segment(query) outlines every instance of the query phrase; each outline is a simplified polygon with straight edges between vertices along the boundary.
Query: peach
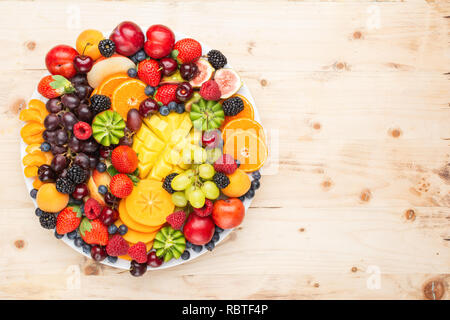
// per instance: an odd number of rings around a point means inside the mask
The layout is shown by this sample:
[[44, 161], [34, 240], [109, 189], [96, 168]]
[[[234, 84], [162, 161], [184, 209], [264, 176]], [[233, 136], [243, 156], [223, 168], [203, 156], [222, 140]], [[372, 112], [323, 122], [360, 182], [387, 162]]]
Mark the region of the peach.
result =
[[87, 184], [90, 193], [90, 197], [91, 197], [98, 201], [101, 205], [105, 205], [104, 198], [98, 191], [98, 187], [101, 185], [109, 186], [111, 178], [109, 174], [106, 172], [101, 173], [97, 170], [93, 170], [93, 172]]
[[251, 183], [249, 176], [243, 171], [240, 169], [236, 169], [236, 171], [232, 174], [231, 175], [227, 175], [230, 181], [230, 183], [226, 188], [222, 189], [222, 193], [229, 197], [239, 197], [247, 193], [248, 190], [250, 189]]
[[97, 60], [94, 64], [92, 68], [87, 75], [87, 79], [91, 87], [96, 88], [108, 77], [114, 74], [119, 73], [127, 73], [128, 69], [137, 67], [128, 57], [115, 54], [109, 58], [101, 58]]
[[56, 185], [53, 183], [46, 183], [39, 188], [36, 198], [37, 204], [40, 209], [47, 212], [56, 213], [64, 209], [67, 205], [69, 201], [69, 195], [61, 193], [56, 189]]

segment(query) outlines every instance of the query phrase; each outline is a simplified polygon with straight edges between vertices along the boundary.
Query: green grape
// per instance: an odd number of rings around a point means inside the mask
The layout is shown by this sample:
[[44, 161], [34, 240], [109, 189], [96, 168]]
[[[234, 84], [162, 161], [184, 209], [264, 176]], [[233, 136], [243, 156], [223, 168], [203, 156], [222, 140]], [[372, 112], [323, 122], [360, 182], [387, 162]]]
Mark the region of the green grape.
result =
[[222, 154], [222, 152], [220, 148], [215, 148], [211, 149], [208, 149], [206, 150], [207, 156], [206, 162], [212, 164], [216, 162]]
[[207, 158], [207, 155], [206, 150], [198, 146], [194, 146], [196, 147], [193, 147], [193, 163], [200, 164], [205, 163]]
[[174, 190], [179, 191], [185, 190], [191, 183], [191, 180], [189, 176], [184, 173], [183, 173], [176, 176], [173, 179], [171, 183], [171, 186]]
[[211, 181], [206, 181], [201, 188], [202, 192], [205, 194], [206, 198], [211, 199], [209, 200], [214, 200], [218, 198], [220, 194], [220, 190], [219, 189], [215, 183]]
[[189, 196], [189, 201], [194, 208], [201, 208], [204, 206], [205, 202], [205, 195], [201, 189], [197, 188], [191, 192]]
[[201, 164], [198, 169], [199, 173], [199, 175], [202, 179], [209, 180], [214, 176], [215, 172], [214, 167], [210, 164]]
[[179, 191], [172, 194], [172, 201], [175, 206], [180, 207], [185, 207], [187, 204], [187, 199], [184, 192]]
[[182, 158], [181, 160], [183, 164], [187, 165], [192, 164], [193, 156], [190, 147], [187, 147], [183, 149], [182, 154]]
[[191, 185], [188, 186], [185, 190], [185, 195], [186, 199], [189, 199], [190, 193], [197, 188], [195, 186], [191, 184]]

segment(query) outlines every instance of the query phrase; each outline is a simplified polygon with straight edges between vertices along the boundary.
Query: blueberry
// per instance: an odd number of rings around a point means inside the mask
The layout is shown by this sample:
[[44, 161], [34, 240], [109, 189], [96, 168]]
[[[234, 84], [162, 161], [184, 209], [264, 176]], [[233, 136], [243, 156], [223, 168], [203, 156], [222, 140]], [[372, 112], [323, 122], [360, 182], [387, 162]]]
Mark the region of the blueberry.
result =
[[212, 251], [215, 247], [215, 245], [213, 241], [209, 241], [211, 242], [208, 242], [205, 246], [206, 249], [210, 251]]
[[182, 259], [184, 260], [188, 260], [190, 257], [190, 252], [186, 250], [185, 250], [181, 256]]
[[50, 151], [51, 147], [51, 145], [47, 142], [43, 142], [40, 147], [41, 151], [46, 152]]
[[248, 200], [249, 199], [253, 198], [255, 195], [255, 191], [251, 189], [245, 194], [245, 196]]
[[160, 107], [159, 111], [161, 115], [166, 116], [170, 113], [169, 107], [164, 105]]
[[101, 162], [99, 162], [96, 167], [97, 171], [99, 171], [101, 173], [105, 172], [107, 168], [105, 163]]
[[145, 94], [148, 96], [153, 96], [153, 95], [155, 92], [155, 88], [151, 86], [148, 85], [145, 89]]
[[138, 51], [135, 55], [135, 59], [139, 62], [140, 62], [146, 59], [146, 54], [144, 50], [142, 50]]
[[116, 233], [118, 230], [117, 226], [113, 224], [112, 223], [109, 227], [108, 225], [108, 233], [112, 235]]
[[256, 190], [260, 188], [260, 181], [258, 180], [253, 180], [251, 183], [251, 189]]
[[216, 232], [213, 236], [212, 239], [213, 242], [218, 242], [220, 240], [220, 236], [219, 233]]
[[193, 244], [188, 241], [186, 241], [186, 249], [189, 249], [193, 247]]
[[133, 56], [129, 56], [129, 57], [133, 62], [135, 64], [139, 63], [138, 62], [136, 58], [136, 55], [131, 55]]
[[43, 212], [40, 208], [36, 208], [35, 212], [36, 216], [40, 217], [43, 213]]
[[123, 225], [120, 225], [118, 229], [118, 233], [121, 235], [125, 235], [128, 231], [128, 229], [126, 225], [122, 224]]
[[75, 237], [74, 243], [76, 247], [81, 247], [83, 243], [83, 240], [82, 239], [77, 237], [76, 239]]
[[107, 260], [111, 263], [115, 263], [118, 259], [118, 257], [114, 256], [107, 256]]
[[79, 200], [72, 198], [70, 198], [69, 201], [69, 205], [81, 205], [83, 204], [83, 200]]
[[198, 253], [201, 252], [203, 247], [199, 245], [193, 245], [193, 251]]
[[176, 113], [181, 114], [185, 112], [185, 108], [184, 104], [177, 104], [176, 111], [175, 109]]
[[215, 232], [220, 233], [224, 231], [225, 230], [217, 226], [215, 226]]
[[30, 192], [30, 196], [34, 199], [36, 199], [36, 197], [38, 190], [36, 189], [32, 189]]
[[241, 196], [237, 198], [242, 201], [243, 203], [245, 199], [245, 195]]
[[57, 239], [60, 239], [64, 237], [64, 234], [59, 234], [56, 232], [56, 228], [54, 234]]
[[74, 231], [67, 233], [67, 237], [71, 240], [75, 239], [77, 235], [77, 231], [75, 229]]
[[84, 253], [89, 254], [91, 250], [91, 246], [89, 244], [85, 243], [83, 243], [82, 246], [83, 252], [86, 252]]
[[168, 104], [169, 111], [175, 111], [177, 107], [177, 103], [173, 101]]
[[237, 159], [235, 160], [237, 167], [238, 168], [239, 168], [241, 164], [239, 160]]
[[129, 77], [134, 78], [137, 76], [137, 72], [136, 68], [132, 68], [128, 69], [127, 73]]
[[253, 179], [258, 180], [262, 179], [261, 178], [261, 174], [260, 171], [255, 171], [251, 174], [253, 178]]
[[98, 188], [98, 192], [103, 195], [105, 195], [108, 191], [107, 187], [104, 185], [100, 185]]

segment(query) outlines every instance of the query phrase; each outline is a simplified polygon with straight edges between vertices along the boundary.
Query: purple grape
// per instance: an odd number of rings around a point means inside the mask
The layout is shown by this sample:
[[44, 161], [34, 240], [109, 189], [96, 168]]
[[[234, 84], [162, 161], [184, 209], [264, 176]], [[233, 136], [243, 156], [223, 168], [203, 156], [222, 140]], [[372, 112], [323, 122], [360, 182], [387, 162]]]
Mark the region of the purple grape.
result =
[[68, 146], [71, 150], [73, 152], [77, 153], [82, 151], [83, 150], [83, 146], [84, 142], [82, 141], [81, 141], [74, 136], [71, 136], [71, 137], [68, 142]]
[[85, 169], [89, 169], [90, 167], [90, 163], [88, 155], [87, 155], [84, 153], [79, 153], [75, 156], [74, 160], [74, 164], [76, 164]]
[[67, 167], [68, 163], [67, 159], [64, 155], [60, 154], [58, 154], [53, 158], [51, 163], [51, 167], [55, 172], [59, 173], [61, 172]]
[[49, 144], [55, 143], [56, 133], [55, 131], [44, 130], [43, 134], [43, 138], [46, 142], [51, 143]]
[[47, 165], [41, 165], [38, 169], [38, 178], [43, 182], [52, 182], [55, 180], [56, 176], [56, 175], [51, 166]]
[[55, 155], [62, 154], [67, 152], [67, 147], [57, 145], [52, 143], [51, 146], [51, 150], [53, 155]]
[[83, 152], [88, 153], [93, 153], [97, 151], [99, 147], [99, 145], [94, 139], [90, 139], [86, 141], [85, 142], [83, 148]]
[[49, 114], [48, 114], [44, 120], [44, 125], [47, 130], [52, 131], [53, 131], [59, 128], [60, 122], [60, 121], [59, 117], [55, 114], [51, 114], [53, 113]]
[[54, 99], [49, 99], [46, 104], [46, 109], [51, 113], [57, 113], [61, 111], [63, 107], [63, 106], [59, 98], [52, 98]]
[[70, 94], [64, 94], [61, 99], [62, 104], [70, 110], [72, 111], [76, 109], [79, 105], [80, 103], [80, 99], [77, 95], [73, 93], [68, 93]]
[[76, 95], [78, 96], [80, 100], [84, 100], [88, 98], [89, 98], [89, 86], [85, 84], [78, 84], [74, 86], [75, 88]]
[[136, 109], [133, 108], [129, 110], [127, 114], [127, 119], [126, 124], [128, 128], [132, 131], [136, 132], [141, 128], [142, 124], [142, 120], [140, 116], [139, 111]]
[[89, 123], [91, 122], [93, 118], [93, 114], [88, 105], [83, 103], [81, 103], [77, 109], [75, 111], [77, 115], [79, 120], [82, 121]]
[[56, 131], [55, 142], [57, 145], [61, 146], [67, 143], [68, 141], [68, 136], [67, 132], [63, 129], [60, 129]]
[[71, 82], [73, 86], [80, 84], [86, 84], [88, 83], [86, 74], [77, 74], [69, 80], [71, 81]]
[[92, 169], [96, 168], [97, 164], [98, 164], [98, 160], [97, 156], [91, 155], [87, 156], [89, 157], [90, 168]]
[[65, 128], [70, 131], [72, 130], [74, 125], [79, 121], [73, 113], [68, 111], [63, 114], [61, 118], [62, 119], [62, 123]]
[[133, 141], [132, 137], [130, 137], [126, 135], [119, 140], [119, 145], [125, 145], [131, 147], [132, 147]]

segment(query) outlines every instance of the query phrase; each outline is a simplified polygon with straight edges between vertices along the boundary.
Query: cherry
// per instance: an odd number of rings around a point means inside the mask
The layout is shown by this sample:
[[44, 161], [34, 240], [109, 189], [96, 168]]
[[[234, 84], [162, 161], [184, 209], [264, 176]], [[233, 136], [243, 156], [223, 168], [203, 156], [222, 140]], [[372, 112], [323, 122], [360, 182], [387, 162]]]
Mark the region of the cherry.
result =
[[176, 61], [172, 58], [168, 57], [164, 57], [166, 58], [163, 58], [159, 61], [160, 65], [163, 69], [162, 72], [164, 76], [169, 76], [176, 72], [178, 65]]
[[180, 67], [180, 74], [183, 79], [188, 81], [194, 78], [198, 71], [198, 68], [196, 64], [194, 63], [185, 63], [187, 64], [182, 64]]
[[221, 135], [220, 136], [220, 131], [216, 130], [208, 130], [210, 131], [205, 131], [202, 136], [202, 143], [204, 147], [209, 148], [213, 148], [217, 147], [220, 143]]
[[91, 248], [91, 257], [96, 261], [100, 261], [104, 260], [107, 256], [107, 254], [105, 248], [97, 245], [96, 245]]
[[111, 154], [112, 150], [111, 148], [107, 147], [100, 147], [100, 149], [99, 153], [102, 158], [107, 159], [108, 159]]
[[107, 205], [111, 206], [115, 206], [117, 204], [118, 200], [118, 198], [114, 196], [111, 192], [107, 192], [104, 196], [104, 200]]
[[72, 193], [72, 197], [77, 200], [80, 200], [89, 195], [89, 190], [86, 184], [79, 184], [75, 187], [75, 191]]
[[187, 82], [184, 82], [179, 84], [176, 90], [176, 95], [177, 99], [183, 102], [184, 102], [190, 99], [190, 98], [193, 94], [194, 91], [191, 85]]
[[130, 274], [136, 277], [142, 276], [147, 271], [147, 267], [146, 263], [138, 263], [137, 261], [133, 260], [132, 260], [130, 264]]
[[151, 267], [156, 268], [162, 265], [163, 261], [164, 260], [158, 257], [157, 256], [155, 251], [153, 251], [149, 253], [147, 257], [147, 265]]
[[112, 224], [119, 218], [119, 214], [118, 211], [109, 207], [104, 207], [101, 212], [99, 216], [100, 221], [105, 225], [108, 226]]
[[148, 98], [146, 99], [140, 103], [139, 110], [139, 114], [143, 117], [145, 117], [151, 113], [153, 114], [158, 112], [159, 110], [159, 106], [157, 102], [153, 99], [152, 98]]
[[93, 65], [93, 60], [90, 56], [84, 55], [76, 55], [73, 61], [75, 69], [80, 73], [86, 73], [90, 71]]

